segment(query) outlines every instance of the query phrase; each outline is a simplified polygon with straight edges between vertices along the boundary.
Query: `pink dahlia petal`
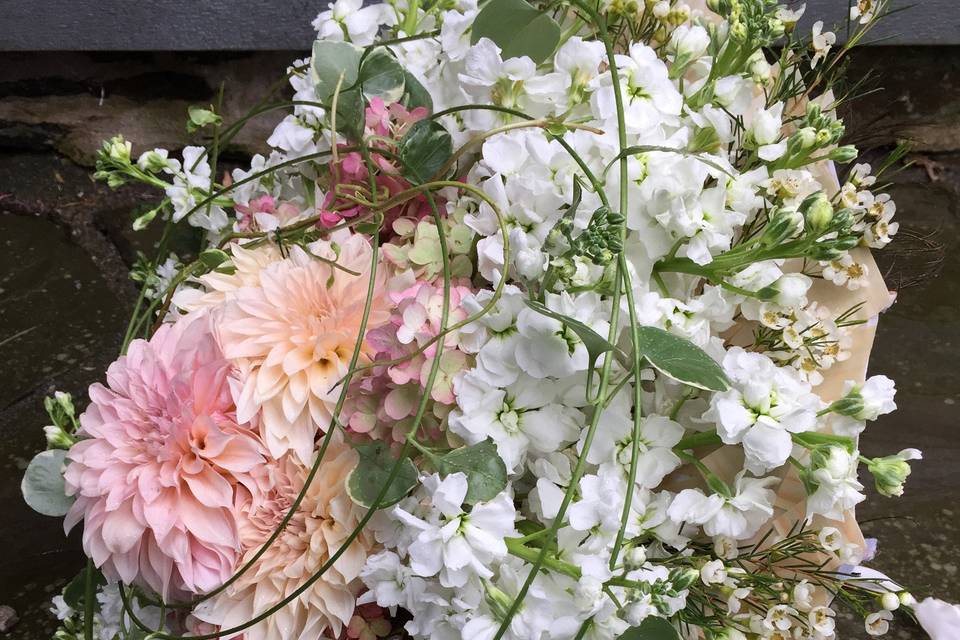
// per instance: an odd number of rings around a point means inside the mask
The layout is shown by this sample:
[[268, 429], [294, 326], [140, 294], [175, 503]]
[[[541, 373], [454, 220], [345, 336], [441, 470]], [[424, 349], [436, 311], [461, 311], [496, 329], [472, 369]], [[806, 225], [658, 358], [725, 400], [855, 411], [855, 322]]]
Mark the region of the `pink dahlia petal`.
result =
[[141, 584], [166, 598], [186, 596], [216, 587], [233, 573], [240, 551], [232, 506], [238, 486], [247, 493], [267, 488], [265, 477], [254, 477], [253, 470], [264, 463], [266, 453], [253, 426], [238, 424], [230, 390], [232, 367], [219, 350], [209, 314], [188, 316], [160, 328], [150, 341], [138, 340], [108, 369], [108, 386], [96, 384], [90, 388], [91, 405], [81, 417], [81, 435], [88, 436], [70, 449], [65, 477], [68, 492], [79, 496], [65, 522], [67, 529], [84, 520], [83, 544], [87, 553], [108, 577]]

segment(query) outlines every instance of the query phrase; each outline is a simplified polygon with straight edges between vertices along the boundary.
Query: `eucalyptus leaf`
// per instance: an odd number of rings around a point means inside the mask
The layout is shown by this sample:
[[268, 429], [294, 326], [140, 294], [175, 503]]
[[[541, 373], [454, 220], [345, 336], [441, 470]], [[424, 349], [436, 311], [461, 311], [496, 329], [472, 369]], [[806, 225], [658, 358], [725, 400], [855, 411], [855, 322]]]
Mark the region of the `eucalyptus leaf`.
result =
[[399, 156], [402, 166], [403, 176], [413, 184], [421, 184], [434, 177], [452, 156], [452, 138], [441, 124], [433, 120], [420, 120], [412, 125], [400, 141], [399, 148]]
[[490, 38], [501, 50], [502, 59], [527, 56], [539, 64], [551, 56], [559, 43], [561, 35], [561, 28], [550, 15], [534, 7], [524, 0], [490, 0], [477, 15], [472, 26], [471, 43], [475, 44], [483, 37]]
[[55, 517], [61, 517], [67, 514], [74, 500], [66, 495], [62, 469], [65, 461], [66, 451], [61, 449], [44, 451], [38, 454], [32, 459], [27, 468], [21, 483], [21, 488], [25, 502], [35, 511], [44, 515]]
[[507, 483], [507, 471], [504, 463], [497, 451], [496, 445], [490, 439], [476, 444], [456, 449], [441, 456], [436, 456], [433, 460], [439, 472], [444, 475], [461, 472], [467, 476], [468, 486], [465, 502], [472, 503], [490, 500], [503, 491]]
[[538, 313], [557, 320], [561, 322], [575, 333], [587, 349], [589, 360], [589, 369], [593, 369], [598, 358], [604, 353], [610, 351], [617, 351], [616, 347], [589, 327], [580, 321], [551, 310], [540, 302], [525, 299], [527, 306]]
[[428, 113], [433, 113], [434, 106], [432, 98], [427, 90], [413, 74], [408, 71], [404, 70], [404, 78], [405, 92], [402, 99], [403, 104], [410, 110], [420, 107], [427, 109]]
[[311, 72], [315, 85], [316, 96], [320, 102], [327, 102], [333, 95], [339, 82], [342, 91], [355, 85], [358, 79], [362, 49], [350, 43], [340, 41], [318, 40], [313, 45], [311, 64]]
[[380, 97], [387, 105], [400, 100], [405, 91], [405, 81], [406, 73], [403, 68], [393, 55], [384, 47], [377, 47], [368, 54], [361, 64], [358, 78], [364, 96], [368, 101], [374, 97]]
[[[392, 469], [396, 463], [389, 450], [381, 441], [356, 447], [360, 458], [357, 465], [348, 476], [346, 484], [347, 493], [356, 504], [370, 509], [383, 488], [387, 484]], [[419, 475], [416, 467], [410, 459], [404, 459], [397, 474], [393, 479], [377, 508], [384, 508], [395, 504], [405, 497], [417, 484]]]
[[633, 627], [620, 636], [618, 640], [680, 640], [680, 635], [669, 621], [661, 617], [649, 616], [637, 627]]
[[658, 328], [649, 326], [637, 327], [639, 352], [652, 366], [665, 375], [684, 384], [706, 390], [723, 391], [728, 388], [729, 382], [721, 367], [704, 351], [688, 340]]

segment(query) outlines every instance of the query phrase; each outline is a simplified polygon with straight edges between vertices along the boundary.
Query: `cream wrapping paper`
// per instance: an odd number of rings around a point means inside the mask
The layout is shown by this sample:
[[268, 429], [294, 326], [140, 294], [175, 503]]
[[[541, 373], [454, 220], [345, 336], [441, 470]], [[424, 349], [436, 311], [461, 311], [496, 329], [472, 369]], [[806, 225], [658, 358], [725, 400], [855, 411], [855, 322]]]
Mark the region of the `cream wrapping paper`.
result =
[[[879, 314], [891, 305], [895, 296], [889, 292], [869, 249], [859, 247], [851, 251], [851, 256], [868, 269], [868, 285], [855, 291], [834, 285], [827, 280], [815, 280], [808, 294], [809, 299], [825, 306], [835, 313], [844, 311], [859, 303], [864, 304], [855, 317], [866, 322], [848, 328], [851, 342], [848, 359], [836, 363], [823, 373], [823, 382], [813, 389], [828, 404], [842, 395], [846, 380], [861, 383], [865, 381]], [[792, 466], [787, 465], [779, 472], [781, 480], [776, 488], [775, 515], [772, 526], [780, 535], [785, 535], [806, 516], [806, 492], [797, 472]], [[704, 458], [705, 465], [722, 478], [729, 481], [743, 468], [743, 456], [739, 448], [722, 447]], [[816, 516], [812, 522], [813, 527], [833, 526], [840, 530], [848, 542], [864, 547], [864, 538], [856, 520], [855, 509], [851, 509], [840, 522]], [[832, 163], [821, 163], [814, 168], [815, 175], [832, 198], [839, 190], [840, 186]], [[728, 334], [728, 341], [737, 343], [749, 338], [753, 326], [745, 323]]]

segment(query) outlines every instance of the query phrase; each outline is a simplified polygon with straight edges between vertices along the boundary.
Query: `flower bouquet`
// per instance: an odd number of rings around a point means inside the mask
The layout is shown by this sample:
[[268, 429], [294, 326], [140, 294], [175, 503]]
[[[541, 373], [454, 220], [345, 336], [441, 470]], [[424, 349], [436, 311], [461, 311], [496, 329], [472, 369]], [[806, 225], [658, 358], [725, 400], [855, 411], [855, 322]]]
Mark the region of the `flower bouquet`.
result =
[[[121, 351], [79, 416], [69, 395], [49, 397], [48, 447], [28, 467], [22, 488], [30, 505], [81, 530], [88, 565], [55, 599], [59, 639], [301, 640], [398, 637], [482, 640], [830, 639], [841, 607], [862, 616], [867, 634], [884, 635], [895, 615], [924, 615], [906, 589], [860, 565], [873, 554], [858, 528], [853, 508], [865, 498], [857, 472], [864, 466], [882, 496], [900, 495], [915, 449], [872, 460], [857, 453], [865, 424], [894, 409], [894, 382], [880, 375], [864, 380], [876, 315], [892, 301], [870, 256], [898, 231], [882, 181], [903, 150], [875, 169], [858, 163], [835, 111], [857, 93], [840, 85], [841, 61], [886, 12], [884, 1], [858, 0], [843, 45], [817, 21], [811, 35], [796, 27], [802, 13], [769, 0], [623, 1], [399, 0], [362, 6], [358, 0], [338, 0], [318, 16], [312, 56], [289, 67], [292, 100], [268, 95], [238, 122], [225, 122], [217, 105], [189, 109], [188, 130], [210, 141], [174, 156], [162, 148], [137, 153], [120, 135], [103, 144], [95, 176], [114, 186], [140, 181], [162, 190], [162, 201], [132, 224], [164, 226], [157, 258], [140, 260], [132, 275], [143, 285]], [[219, 154], [250, 118], [288, 112], [248, 167], [224, 173]], [[170, 255], [172, 226], [195, 226], [200, 243], [192, 254]]]

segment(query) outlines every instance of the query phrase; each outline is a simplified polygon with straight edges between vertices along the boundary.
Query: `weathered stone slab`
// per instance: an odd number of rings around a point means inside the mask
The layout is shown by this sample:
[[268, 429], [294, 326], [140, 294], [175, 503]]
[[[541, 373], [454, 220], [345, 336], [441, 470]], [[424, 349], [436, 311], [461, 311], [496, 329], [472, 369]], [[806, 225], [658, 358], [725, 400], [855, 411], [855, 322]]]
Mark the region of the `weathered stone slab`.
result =
[[[287, 67], [297, 56], [296, 52], [176, 54], [118, 53], [107, 54], [67, 53], [0, 53], [0, 148], [36, 149], [51, 148], [82, 164], [91, 165], [101, 141], [121, 132], [140, 150], [158, 147], [178, 149], [186, 145], [207, 142], [200, 134], [191, 138], [185, 130], [188, 106], [215, 103], [221, 82], [225, 86], [222, 113], [229, 123], [244, 115], [284, 74]], [[282, 116], [277, 110], [252, 119], [223, 152], [246, 157], [265, 149], [265, 140]]]

